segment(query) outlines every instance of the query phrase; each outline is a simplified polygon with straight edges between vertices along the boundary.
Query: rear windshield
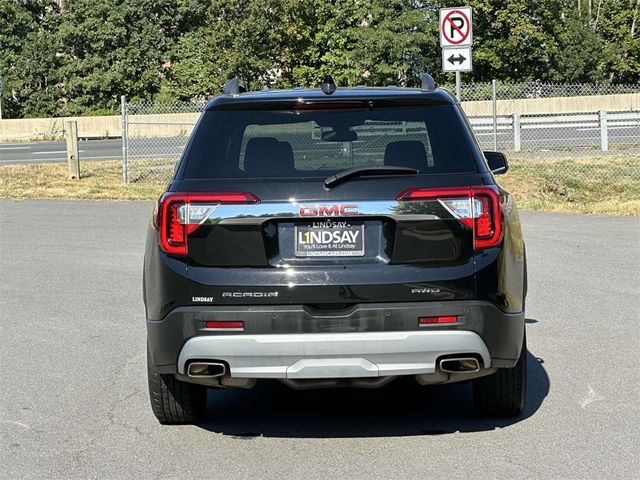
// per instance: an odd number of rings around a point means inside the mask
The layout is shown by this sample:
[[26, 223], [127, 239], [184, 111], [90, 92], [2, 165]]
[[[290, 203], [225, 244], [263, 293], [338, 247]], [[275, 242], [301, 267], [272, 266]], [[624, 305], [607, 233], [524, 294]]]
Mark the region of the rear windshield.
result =
[[477, 171], [463, 122], [450, 104], [415, 107], [391, 107], [381, 108], [268, 111], [206, 111], [196, 130], [186, 161], [184, 178], [194, 179], [205, 178], [324, 177], [355, 166], [384, 165], [418, 168], [420, 174], [466, 173]]

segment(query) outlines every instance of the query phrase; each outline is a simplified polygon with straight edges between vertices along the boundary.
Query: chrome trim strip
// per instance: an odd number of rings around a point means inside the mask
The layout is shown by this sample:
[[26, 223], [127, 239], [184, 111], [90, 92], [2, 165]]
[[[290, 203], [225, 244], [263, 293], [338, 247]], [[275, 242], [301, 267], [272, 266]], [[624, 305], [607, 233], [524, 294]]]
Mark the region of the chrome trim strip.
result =
[[[346, 201], [298, 202], [293, 199], [289, 202], [270, 202], [255, 204], [243, 204], [239, 205], [223, 204], [198, 204], [198, 207], [211, 208], [211, 210], [203, 220], [197, 219], [192, 222], [187, 221], [189, 211], [184, 217], [180, 217], [181, 222], [197, 224], [231, 224], [235, 223], [248, 224], [259, 224], [267, 220], [277, 218], [282, 220], [303, 218], [311, 220], [330, 219], [338, 221], [342, 218], [346, 218], [382, 216], [408, 221], [415, 220], [437, 220], [442, 218], [437, 215], [433, 214], [433, 205], [436, 199], [424, 201], [371, 200], [365, 201]], [[336, 215], [300, 215], [301, 208], [311, 209], [323, 206], [330, 206], [353, 205], [357, 205], [358, 214]]]

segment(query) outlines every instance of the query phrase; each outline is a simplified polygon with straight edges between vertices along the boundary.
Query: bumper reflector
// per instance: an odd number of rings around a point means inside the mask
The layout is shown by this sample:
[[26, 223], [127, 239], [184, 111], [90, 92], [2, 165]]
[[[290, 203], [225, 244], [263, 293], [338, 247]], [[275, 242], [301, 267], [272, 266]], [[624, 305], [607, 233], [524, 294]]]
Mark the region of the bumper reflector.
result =
[[434, 317], [419, 317], [419, 326], [434, 324], [449, 324], [456, 323], [458, 318], [457, 316], [438, 316]]
[[206, 321], [205, 326], [206, 329], [223, 330], [231, 330], [238, 331], [244, 330], [244, 321]]

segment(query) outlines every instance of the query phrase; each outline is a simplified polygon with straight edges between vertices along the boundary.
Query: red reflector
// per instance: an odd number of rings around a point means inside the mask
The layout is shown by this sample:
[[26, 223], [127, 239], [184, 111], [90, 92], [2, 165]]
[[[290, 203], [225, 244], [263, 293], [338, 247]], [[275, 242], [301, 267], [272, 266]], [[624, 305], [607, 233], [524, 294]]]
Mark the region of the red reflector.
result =
[[177, 203], [172, 203], [169, 207], [168, 230], [168, 240], [172, 245], [177, 246], [184, 243], [184, 226], [179, 223], [178, 209], [183, 204]]
[[499, 244], [503, 236], [503, 229], [504, 219], [502, 202], [504, 198], [499, 190], [494, 187], [472, 187], [475, 200], [480, 202], [481, 210], [476, 216], [475, 221], [475, 248], [478, 249], [493, 247]]
[[244, 329], [244, 321], [207, 321], [204, 326], [208, 329]]
[[492, 232], [492, 224], [491, 211], [490, 198], [483, 196], [479, 196], [475, 198], [480, 202], [481, 208], [477, 215], [476, 222], [476, 237], [481, 238], [486, 238], [491, 236]]
[[435, 317], [419, 317], [419, 325], [438, 324], [448, 324], [457, 322], [457, 316], [437, 316]]

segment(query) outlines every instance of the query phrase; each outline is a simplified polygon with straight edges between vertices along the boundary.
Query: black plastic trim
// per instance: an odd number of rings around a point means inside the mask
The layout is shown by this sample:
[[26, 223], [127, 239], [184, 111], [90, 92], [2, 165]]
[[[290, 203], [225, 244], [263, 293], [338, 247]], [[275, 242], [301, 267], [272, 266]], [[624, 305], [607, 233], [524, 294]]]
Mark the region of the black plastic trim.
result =
[[[478, 334], [486, 344], [492, 358], [492, 367], [512, 367], [519, 357], [524, 331], [524, 312], [508, 314], [503, 312], [491, 303], [479, 301], [452, 301], [447, 302], [364, 304], [354, 305], [344, 309], [328, 310], [317, 310], [310, 306], [300, 305], [246, 306], [209, 306], [176, 308], [161, 321], [147, 321], [148, 342], [154, 363], [163, 373], [175, 373], [176, 364], [181, 348], [188, 339], [201, 335], [225, 335], [238, 333], [214, 332], [203, 330], [205, 321], [214, 320], [245, 321], [244, 334], [321, 333], [434, 330], [457, 330], [472, 331]], [[448, 325], [431, 325], [424, 327], [418, 326], [418, 316], [459, 315], [459, 323]]]

